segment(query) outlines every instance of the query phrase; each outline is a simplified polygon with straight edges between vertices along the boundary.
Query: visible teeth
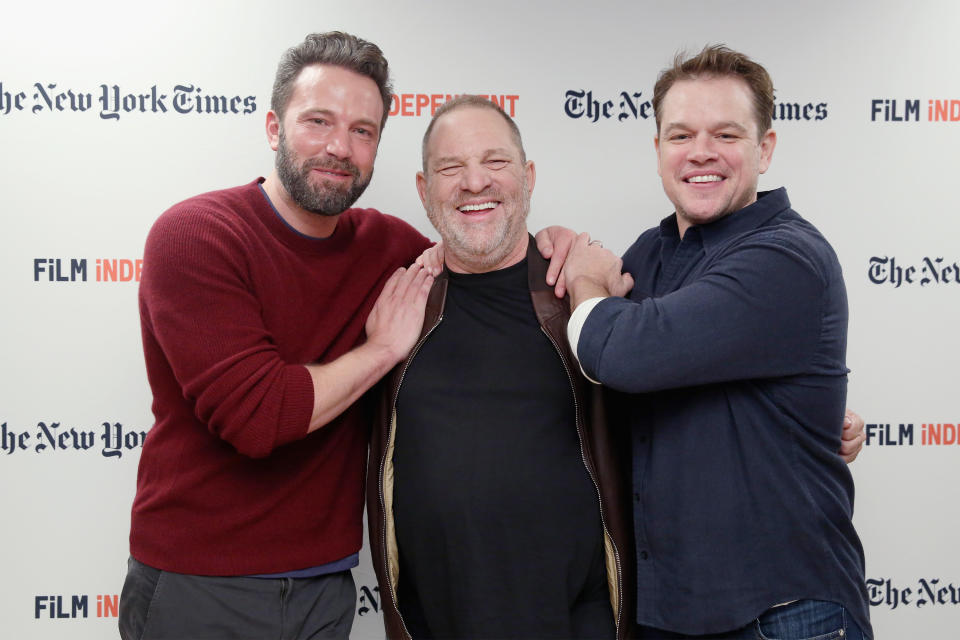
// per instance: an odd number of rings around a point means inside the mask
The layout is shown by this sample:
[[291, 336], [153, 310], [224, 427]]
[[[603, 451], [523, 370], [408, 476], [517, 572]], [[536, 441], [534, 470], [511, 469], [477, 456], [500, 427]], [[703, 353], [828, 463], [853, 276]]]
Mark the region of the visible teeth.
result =
[[695, 176], [688, 178], [687, 182], [696, 183], [717, 182], [722, 180], [722, 177], [718, 175], [703, 175], [701, 176]]
[[495, 208], [498, 204], [494, 202], [487, 202], [485, 203], [463, 205], [457, 208], [463, 212], [476, 211]]

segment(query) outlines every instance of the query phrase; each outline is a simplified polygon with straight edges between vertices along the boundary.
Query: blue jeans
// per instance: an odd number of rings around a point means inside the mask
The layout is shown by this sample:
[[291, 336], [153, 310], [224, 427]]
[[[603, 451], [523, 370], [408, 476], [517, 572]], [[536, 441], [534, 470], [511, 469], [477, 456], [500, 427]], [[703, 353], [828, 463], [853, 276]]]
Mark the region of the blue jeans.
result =
[[682, 639], [727, 640], [863, 640], [863, 634], [848, 612], [838, 603], [812, 600], [800, 600], [789, 604], [769, 609], [748, 625], [738, 629], [721, 633], [702, 635], [687, 635], [641, 626], [636, 636], [642, 640], [678, 640]]

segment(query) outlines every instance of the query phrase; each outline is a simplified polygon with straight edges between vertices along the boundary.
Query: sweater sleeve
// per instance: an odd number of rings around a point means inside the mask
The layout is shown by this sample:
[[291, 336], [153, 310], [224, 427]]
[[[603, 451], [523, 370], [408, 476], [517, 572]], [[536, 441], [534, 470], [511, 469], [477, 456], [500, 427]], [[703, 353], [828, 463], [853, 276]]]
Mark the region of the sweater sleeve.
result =
[[[842, 363], [828, 362], [819, 348], [826, 324], [846, 322], [845, 292], [828, 290], [831, 286], [842, 288], [842, 281], [831, 284], [820, 265], [802, 250], [778, 237], [751, 240], [731, 249], [696, 280], [666, 295], [636, 300], [609, 297], [598, 304], [586, 318], [576, 349], [585, 374], [616, 390], [637, 393], [722, 382], [809, 373], [845, 373]], [[843, 295], [842, 317], [831, 319], [824, 313], [828, 309], [838, 309], [841, 305], [826, 303], [829, 295]]]
[[[151, 385], [168, 385], [167, 393], [179, 392], [191, 407], [197, 420], [244, 455], [263, 458], [277, 446], [305, 437], [313, 407], [313, 389], [309, 373], [303, 365], [283, 362], [264, 325], [260, 303], [249, 286], [248, 251], [240, 232], [214, 211], [180, 205], [165, 213], [152, 228], [146, 243], [140, 294], [145, 347], [149, 371], [151, 356], [166, 362], [151, 373]], [[162, 353], [150, 354], [151, 344]]]

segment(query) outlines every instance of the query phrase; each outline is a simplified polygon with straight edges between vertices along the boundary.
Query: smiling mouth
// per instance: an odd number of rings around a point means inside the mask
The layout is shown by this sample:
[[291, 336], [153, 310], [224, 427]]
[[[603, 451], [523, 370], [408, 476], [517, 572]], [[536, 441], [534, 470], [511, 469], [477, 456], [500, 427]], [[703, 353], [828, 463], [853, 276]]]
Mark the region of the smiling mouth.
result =
[[684, 181], [690, 183], [699, 184], [703, 183], [720, 182], [726, 179], [719, 175], [714, 174], [710, 175], [691, 176]]
[[324, 168], [314, 168], [314, 170], [324, 176], [336, 178], [348, 178], [352, 177], [352, 174], [348, 172], [328, 169]]
[[482, 213], [494, 209], [500, 204], [495, 201], [472, 204], [467, 204], [457, 207], [457, 210], [465, 214], [471, 214]]

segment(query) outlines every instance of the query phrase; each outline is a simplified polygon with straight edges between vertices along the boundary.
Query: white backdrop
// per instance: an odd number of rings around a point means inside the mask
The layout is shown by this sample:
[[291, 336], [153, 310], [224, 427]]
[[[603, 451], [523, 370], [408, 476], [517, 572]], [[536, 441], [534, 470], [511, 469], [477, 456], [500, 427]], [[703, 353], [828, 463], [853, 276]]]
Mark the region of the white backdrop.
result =
[[[282, 52], [311, 31], [343, 29], [380, 44], [392, 65], [399, 108], [385, 130], [373, 183], [360, 202], [402, 217], [433, 238], [414, 189], [421, 137], [431, 110], [416, 108], [434, 94], [480, 93], [507, 97], [539, 173], [529, 226], [559, 223], [589, 231], [617, 252], [670, 211], [655, 172], [653, 118], [643, 118], [657, 73], [677, 51], [720, 41], [749, 54], [769, 68], [777, 87], [779, 144], [761, 189], [786, 185], [796, 209], [820, 228], [836, 248], [845, 271], [850, 301], [850, 404], [867, 419], [869, 442], [853, 469], [858, 488], [855, 521], [865, 547], [877, 638], [956, 638], [960, 612], [960, 553], [955, 542], [960, 454], [955, 365], [960, 281], [956, 184], [960, 138], [960, 5], [950, 0], [905, 3], [769, 2], [526, 2], [182, 2], [70, 2], [4, 3], [0, 33], [0, 121], [2, 337], [0, 341], [1, 628], [7, 638], [115, 638], [115, 604], [125, 571], [128, 527], [140, 443], [152, 419], [141, 351], [133, 269], [152, 221], [171, 204], [198, 193], [244, 183], [269, 172], [273, 160], [263, 128], [275, 66]], [[354, 638], [382, 638], [375, 582], [366, 557], [355, 575], [360, 592]], [[239, 113], [210, 113], [206, 96], [232, 97]], [[588, 94], [601, 108], [595, 121], [582, 105]], [[932, 429], [946, 444], [928, 446]]]

